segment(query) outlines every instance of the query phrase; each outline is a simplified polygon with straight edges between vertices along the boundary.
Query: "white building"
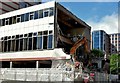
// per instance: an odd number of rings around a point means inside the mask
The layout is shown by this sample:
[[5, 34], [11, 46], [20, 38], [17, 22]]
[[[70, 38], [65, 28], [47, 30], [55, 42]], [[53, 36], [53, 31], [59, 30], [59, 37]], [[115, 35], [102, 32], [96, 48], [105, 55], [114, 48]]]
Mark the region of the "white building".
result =
[[111, 51], [110, 49], [111, 54], [113, 54], [120, 53], [120, 33], [115, 33], [113, 34], [109, 34], [110, 36], [111, 47], [110, 45]]
[[[70, 42], [67, 40], [59, 41], [58, 35], [61, 34], [69, 38], [68, 35], [71, 37], [76, 36], [82, 34], [85, 32], [84, 36], [86, 37], [88, 41], [89, 47], [90, 49], [90, 33], [91, 27], [89, 26], [84, 22], [78, 18], [73, 14], [61, 5], [60, 4], [53, 1], [51, 2], [49, 2], [21, 9], [10, 12], [0, 15], [0, 60], [2, 63], [2, 67], [7, 67], [7, 68], [11, 67], [16, 68], [21, 67], [19, 68], [28, 67], [51, 67], [52, 61], [50, 60], [57, 59], [62, 59], [71, 58], [68, 56], [70, 48]], [[62, 50], [63, 47], [65, 51]], [[68, 54], [64, 53], [67, 52]], [[43, 65], [46, 64], [47, 66]]]

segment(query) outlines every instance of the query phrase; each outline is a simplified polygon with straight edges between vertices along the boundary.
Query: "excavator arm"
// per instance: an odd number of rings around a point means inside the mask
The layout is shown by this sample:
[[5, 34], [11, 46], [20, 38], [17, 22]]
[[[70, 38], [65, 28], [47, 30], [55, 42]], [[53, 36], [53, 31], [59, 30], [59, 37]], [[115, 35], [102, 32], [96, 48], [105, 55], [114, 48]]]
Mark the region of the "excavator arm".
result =
[[88, 47], [87, 43], [88, 45], [86, 38], [84, 36], [83, 39], [81, 39], [77, 40], [77, 41], [72, 47], [70, 50], [70, 54], [72, 55], [76, 52], [77, 48], [83, 45], [85, 46], [86, 53], [87, 52], [89, 52]]

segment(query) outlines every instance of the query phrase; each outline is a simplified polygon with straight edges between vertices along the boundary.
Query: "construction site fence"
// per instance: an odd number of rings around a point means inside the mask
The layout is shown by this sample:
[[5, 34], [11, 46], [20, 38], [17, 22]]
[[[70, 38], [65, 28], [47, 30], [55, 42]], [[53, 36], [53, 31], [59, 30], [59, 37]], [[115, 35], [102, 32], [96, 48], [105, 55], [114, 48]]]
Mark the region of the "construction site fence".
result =
[[74, 79], [74, 71], [66, 71], [65, 69], [53, 68], [51, 69], [47, 68], [33, 69], [27, 69], [29, 68], [25, 69], [21, 68], [17, 68], [13, 69], [15, 68], [10, 69], [6, 68], [7, 69], [3, 68], [5, 69], [1, 69], [0, 75], [0, 79], [1, 81], [6, 80], [13, 80], [28, 81], [73, 81]]
[[0, 74], [0, 81], [7, 80], [13, 80], [28, 81], [74, 81], [76, 79], [82, 77], [80, 78], [84, 79], [88, 78], [88, 76], [90, 78], [88, 79], [93, 81], [100, 82], [105, 82], [109, 81], [109, 79], [110, 75], [105, 73], [95, 72], [94, 71], [95, 75], [94, 77], [90, 77], [89, 74], [82, 73], [78, 72], [76, 72], [73, 70], [67, 70], [63, 68], [37, 68], [39, 69], [33, 68], [1, 68], [0, 71], [1, 69]]

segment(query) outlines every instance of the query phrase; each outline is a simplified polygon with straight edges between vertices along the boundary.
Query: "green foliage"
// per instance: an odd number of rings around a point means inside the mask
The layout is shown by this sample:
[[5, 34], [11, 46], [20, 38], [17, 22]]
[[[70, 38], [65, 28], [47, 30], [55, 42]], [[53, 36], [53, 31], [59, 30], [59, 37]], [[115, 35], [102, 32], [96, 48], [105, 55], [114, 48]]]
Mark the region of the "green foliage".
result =
[[118, 74], [118, 70], [120, 70], [120, 55], [116, 54], [112, 54], [110, 57], [110, 70], [112, 74]]
[[94, 57], [104, 57], [104, 53], [100, 50], [96, 49], [92, 49], [94, 50], [91, 50], [91, 55]]

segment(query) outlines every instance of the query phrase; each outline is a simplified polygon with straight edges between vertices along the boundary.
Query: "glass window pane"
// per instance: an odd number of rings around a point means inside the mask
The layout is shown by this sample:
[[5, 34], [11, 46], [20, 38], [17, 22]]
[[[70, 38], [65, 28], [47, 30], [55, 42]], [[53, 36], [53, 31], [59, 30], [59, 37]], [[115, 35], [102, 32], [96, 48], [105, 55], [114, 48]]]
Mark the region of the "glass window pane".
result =
[[44, 31], [43, 34], [44, 35], [48, 35], [48, 31]]
[[29, 42], [27, 43], [29, 43], [28, 48], [28, 50], [32, 50], [32, 38], [29, 38]]
[[8, 40], [8, 53], [10, 51], [11, 45], [11, 40]]
[[17, 39], [16, 42], [16, 47], [15, 51], [18, 51], [19, 49], [19, 39]]
[[24, 38], [24, 50], [27, 50], [27, 43], [28, 45], [27, 41], [28, 43], [28, 38]]
[[42, 37], [38, 37], [37, 40], [37, 49], [42, 49]]
[[24, 22], [24, 17], [25, 17], [23, 13], [21, 16], [21, 22]]
[[5, 26], [5, 19], [2, 19], [2, 26]]
[[15, 24], [16, 22], [16, 17], [15, 15], [12, 19], [12, 21], [13, 23], [11, 24]]
[[44, 11], [44, 17], [48, 17], [49, 13], [48, 11]]
[[20, 39], [20, 51], [24, 50], [23, 49], [23, 39]]
[[26, 22], [27, 21], [29, 20], [29, 13], [26, 13], [24, 18]]
[[31, 12], [30, 15], [30, 20], [33, 20], [34, 18], [34, 12]]
[[5, 21], [5, 25], [8, 25], [9, 23], [9, 18], [6, 18]]
[[33, 37], [33, 50], [37, 49], [37, 37]]
[[8, 51], [7, 50], [7, 41], [4, 41], [4, 52]]
[[21, 21], [20, 16], [19, 14], [17, 17], [17, 23], [19, 23]]
[[0, 52], [2, 52], [2, 41], [0, 39]]
[[13, 22], [12, 21], [12, 17], [10, 17], [9, 20], [9, 24], [10, 26]]
[[48, 37], [47, 36], [43, 36], [43, 49], [47, 49], [47, 41]]
[[39, 13], [39, 18], [43, 18], [43, 10], [40, 10]]
[[2, 26], [2, 20], [0, 18], [0, 26]]
[[48, 48], [52, 48], [52, 45], [53, 35], [49, 35], [48, 38]]
[[49, 16], [53, 16], [54, 12], [54, 9], [52, 8], [50, 8], [50, 12]]
[[12, 40], [11, 51], [15, 51], [15, 40]]
[[34, 15], [34, 19], [38, 19], [38, 11], [35, 11]]

